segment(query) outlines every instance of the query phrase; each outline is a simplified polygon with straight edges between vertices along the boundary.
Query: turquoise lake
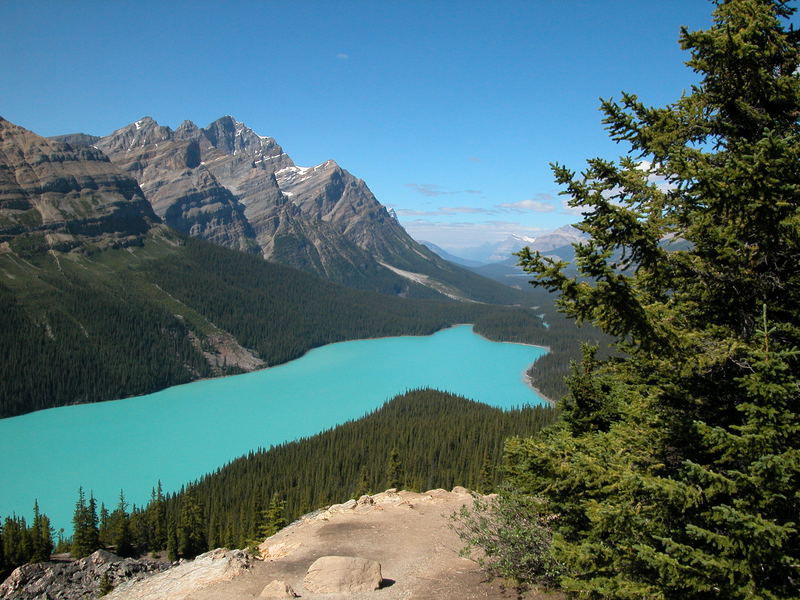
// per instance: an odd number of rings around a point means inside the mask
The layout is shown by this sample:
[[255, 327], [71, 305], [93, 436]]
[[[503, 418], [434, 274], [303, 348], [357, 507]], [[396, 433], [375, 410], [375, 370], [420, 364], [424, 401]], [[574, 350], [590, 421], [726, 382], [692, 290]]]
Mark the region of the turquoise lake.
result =
[[460, 325], [429, 336], [384, 338], [343, 342], [321, 347], [290, 363], [252, 373], [190, 383], [136, 398], [50, 409], [0, 421], [0, 515], [18, 514], [30, 518], [35, 498], [56, 529], [71, 530], [71, 519], [79, 485], [108, 506], [115, 506], [121, 488], [129, 501], [141, 505], [149, 499], [151, 489], [160, 478], [165, 491], [172, 491], [248, 451], [308, 436], [370, 412], [397, 394], [419, 387], [431, 387], [456, 393], [503, 409], [544, 402], [526, 383], [525, 371], [546, 349], [519, 344], [491, 342], [475, 334], [469, 325]]

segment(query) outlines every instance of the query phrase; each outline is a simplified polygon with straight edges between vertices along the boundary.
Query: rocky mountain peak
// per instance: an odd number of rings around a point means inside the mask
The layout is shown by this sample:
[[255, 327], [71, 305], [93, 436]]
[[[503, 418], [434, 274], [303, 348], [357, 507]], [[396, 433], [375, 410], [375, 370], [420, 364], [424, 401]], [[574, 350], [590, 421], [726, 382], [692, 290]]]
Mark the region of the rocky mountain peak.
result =
[[196, 139], [200, 134], [200, 128], [196, 124], [189, 120], [184, 120], [181, 124], [175, 131], [175, 139]]
[[258, 152], [265, 146], [276, 146], [273, 139], [260, 136], [244, 124], [237, 121], [231, 116], [225, 116], [218, 119], [202, 130], [203, 135], [207, 138], [213, 147], [225, 153], [234, 155], [243, 152], [249, 153]]
[[145, 117], [115, 131], [109, 136], [102, 138], [105, 143], [103, 149], [106, 153], [121, 152], [131, 152], [138, 148], [142, 148], [168, 141], [173, 138], [173, 131], [168, 127], [159, 125], [156, 121], [149, 116]]
[[259, 253], [265, 258], [307, 270], [351, 286], [403, 294], [430, 276], [453, 279], [463, 277], [426, 248], [416, 243], [363, 182], [331, 159], [312, 167], [297, 166], [272, 137], [262, 136], [228, 114], [201, 128], [186, 120], [175, 132], [146, 117], [97, 141], [97, 147], [107, 153], [110, 159], [136, 178], [159, 216], [170, 226], [182, 232], [232, 248]]

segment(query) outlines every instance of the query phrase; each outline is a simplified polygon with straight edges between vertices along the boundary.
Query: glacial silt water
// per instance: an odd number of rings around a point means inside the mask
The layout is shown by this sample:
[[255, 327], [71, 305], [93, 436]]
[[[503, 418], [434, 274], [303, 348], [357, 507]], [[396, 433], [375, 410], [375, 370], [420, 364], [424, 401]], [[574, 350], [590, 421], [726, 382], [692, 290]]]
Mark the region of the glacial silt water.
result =
[[315, 349], [296, 361], [253, 373], [190, 383], [135, 398], [45, 410], [0, 421], [0, 515], [31, 515], [34, 498], [56, 527], [71, 530], [71, 517], [79, 486], [110, 507], [115, 506], [121, 488], [129, 502], [145, 503], [158, 479], [169, 492], [249, 451], [308, 436], [365, 414], [392, 397], [412, 388], [429, 387], [449, 391], [504, 409], [543, 401], [524, 381], [524, 372], [545, 350], [534, 346], [491, 342], [473, 333], [468, 325], [443, 330], [431, 336], [386, 338], [343, 342]]

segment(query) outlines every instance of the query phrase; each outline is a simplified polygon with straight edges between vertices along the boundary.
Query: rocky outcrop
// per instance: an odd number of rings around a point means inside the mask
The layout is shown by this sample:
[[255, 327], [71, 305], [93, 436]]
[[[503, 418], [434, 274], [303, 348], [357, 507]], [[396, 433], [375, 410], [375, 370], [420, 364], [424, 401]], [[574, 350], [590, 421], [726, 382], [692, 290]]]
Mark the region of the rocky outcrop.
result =
[[184, 561], [169, 570], [142, 581], [121, 584], [105, 597], [109, 600], [183, 600], [198, 592], [231, 580], [248, 572], [252, 566], [253, 560], [248, 554], [240, 550], [217, 549], [201, 555], [190, 561]]
[[125, 174], [99, 150], [87, 144], [79, 144], [74, 147], [68, 143], [44, 138], [0, 118], [0, 243], [11, 242], [11, 249], [21, 254], [52, 249], [67, 250], [88, 244], [100, 248], [125, 246], [138, 243], [158, 220], [134, 178]]
[[16, 569], [12, 573], [0, 586], [0, 600], [82, 600], [97, 598], [101, 580], [105, 577], [112, 586], [118, 586], [125, 582], [129, 584], [169, 568], [171, 564], [152, 560], [123, 558], [103, 550], [99, 550], [82, 559], [68, 562], [49, 562], [24, 565]]
[[311, 564], [303, 581], [303, 587], [308, 592], [325, 594], [336, 593], [348, 593], [369, 592], [379, 589], [382, 582], [381, 567], [377, 561], [357, 557], [341, 556], [322, 556]]

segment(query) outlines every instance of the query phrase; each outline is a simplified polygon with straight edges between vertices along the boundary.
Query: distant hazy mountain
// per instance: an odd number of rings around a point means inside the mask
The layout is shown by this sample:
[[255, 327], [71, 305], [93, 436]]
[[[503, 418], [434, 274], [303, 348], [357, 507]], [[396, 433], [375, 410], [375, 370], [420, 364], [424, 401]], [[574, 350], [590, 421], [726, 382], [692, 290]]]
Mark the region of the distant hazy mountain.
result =
[[261, 136], [228, 115], [202, 128], [187, 120], [174, 131], [146, 117], [101, 138], [78, 133], [59, 138], [82, 148], [96, 148], [107, 154], [110, 160], [136, 179], [157, 215], [170, 227], [189, 235], [305, 270], [352, 287], [401, 296], [453, 298], [506, 303], [520, 302], [514, 291], [505, 290], [467, 270], [447, 262], [411, 238], [395, 218], [373, 195], [366, 184], [331, 160], [312, 167], [297, 166], [273, 138]]
[[468, 267], [476, 267], [481, 265], [482, 263], [472, 260], [466, 259], [451, 253], [445, 250], [439, 246], [429, 241], [420, 241], [420, 243], [428, 248], [444, 259], [457, 264]]
[[471, 267], [496, 263], [508, 263], [515, 264], [517, 260], [513, 254], [526, 246], [534, 250], [545, 252], [564, 247], [586, 239], [586, 236], [571, 225], [565, 225], [551, 232], [534, 237], [512, 234], [502, 241], [492, 243], [488, 242], [476, 247], [451, 250], [462, 262], [460, 263]]

